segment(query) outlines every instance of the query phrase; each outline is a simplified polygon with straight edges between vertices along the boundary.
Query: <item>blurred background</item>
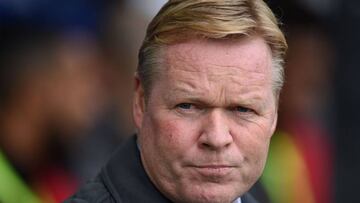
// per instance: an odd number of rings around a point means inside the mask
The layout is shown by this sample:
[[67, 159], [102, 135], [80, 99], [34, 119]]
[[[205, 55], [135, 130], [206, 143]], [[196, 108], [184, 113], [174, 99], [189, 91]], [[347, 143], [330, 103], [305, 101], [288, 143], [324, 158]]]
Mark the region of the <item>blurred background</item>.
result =
[[[0, 0], [0, 203], [53, 203], [60, 202], [76, 191], [85, 181], [96, 175], [113, 151], [122, 141], [135, 132], [131, 118], [132, 78], [137, 62], [137, 52], [144, 36], [146, 26], [166, 0], [61, 0]], [[251, 192], [263, 203], [325, 203], [360, 202], [360, 196], [356, 193], [360, 182], [360, 124], [360, 110], [356, 108], [360, 101], [360, 60], [360, 38], [360, 2], [355, 0], [267, 0], [281, 22], [290, 47], [286, 61], [286, 81], [280, 100], [278, 128], [271, 143], [268, 162], [263, 175]]]

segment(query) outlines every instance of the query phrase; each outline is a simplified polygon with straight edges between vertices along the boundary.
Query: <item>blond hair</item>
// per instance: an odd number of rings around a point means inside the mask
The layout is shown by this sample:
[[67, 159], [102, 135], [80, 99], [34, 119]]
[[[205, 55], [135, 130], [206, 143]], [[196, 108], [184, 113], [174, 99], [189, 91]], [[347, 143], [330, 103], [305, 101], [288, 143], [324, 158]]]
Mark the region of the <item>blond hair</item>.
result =
[[159, 67], [162, 62], [159, 54], [164, 46], [194, 38], [219, 39], [240, 38], [246, 36], [250, 36], [259, 35], [264, 39], [272, 51], [273, 65], [273, 89], [275, 94], [278, 95], [283, 85], [283, 63], [287, 45], [285, 38], [278, 26], [277, 20], [272, 12], [262, 0], [169, 0], [149, 24], [145, 38], [139, 52], [139, 62], [137, 72], [144, 89], [145, 95], [149, 94], [154, 79], [161, 71]]

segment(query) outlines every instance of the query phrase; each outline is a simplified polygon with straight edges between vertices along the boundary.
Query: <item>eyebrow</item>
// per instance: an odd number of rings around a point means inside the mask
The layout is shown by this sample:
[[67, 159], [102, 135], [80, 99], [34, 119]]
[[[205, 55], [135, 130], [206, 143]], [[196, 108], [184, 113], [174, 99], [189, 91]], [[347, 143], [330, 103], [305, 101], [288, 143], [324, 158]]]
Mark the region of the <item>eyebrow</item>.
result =
[[[198, 97], [199, 94], [197, 94], [193, 91], [186, 88], [181, 88], [177, 87], [172, 89], [166, 93], [165, 98], [168, 100], [173, 100], [174, 97], [178, 98], [179, 97], [186, 97], [187, 99], [191, 99], [191, 98], [195, 100], [199, 100]], [[194, 96], [195, 95], [197, 96]]]

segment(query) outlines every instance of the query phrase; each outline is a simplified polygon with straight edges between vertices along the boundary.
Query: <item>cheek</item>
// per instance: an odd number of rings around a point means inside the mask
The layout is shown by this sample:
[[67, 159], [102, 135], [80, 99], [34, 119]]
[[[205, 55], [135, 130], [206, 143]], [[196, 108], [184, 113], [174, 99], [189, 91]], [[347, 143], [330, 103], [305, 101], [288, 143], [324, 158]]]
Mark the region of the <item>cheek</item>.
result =
[[187, 150], [189, 150], [192, 146], [196, 145], [196, 128], [194, 124], [182, 119], [176, 118], [171, 115], [166, 115], [160, 114], [151, 118], [151, 124], [153, 129], [153, 133], [155, 144], [159, 148], [163, 150], [165, 154], [172, 158], [179, 158], [183, 156]]
[[266, 160], [268, 148], [269, 146], [271, 135], [270, 125], [266, 124], [261, 125], [260, 123], [251, 123], [251, 124], [238, 128], [235, 141], [237, 143], [238, 149], [244, 156], [245, 160], [252, 164], [257, 165], [262, 165], [265, 160]]
[[253, 143], [252, 154], [254, 154], [258, 157], [259, 161], [266, 159], [267, 154], [270, 141], [270, 135], [266, 134], [266, 135], [259, 136], [254, 139]]
[[264, 168], [266, 160], [268, 147], [269, 143], [269, 139], [267, 135], [262, 134], [262, 131], [249, 128], [247, 129], [243, 129], [242, 134], [238, 134], [236, 141], [237, 149], [243, 158], [241, 173], [240, 172], [243, 181], [249, 183], [253, 183], [258, 179], [262, 172]]

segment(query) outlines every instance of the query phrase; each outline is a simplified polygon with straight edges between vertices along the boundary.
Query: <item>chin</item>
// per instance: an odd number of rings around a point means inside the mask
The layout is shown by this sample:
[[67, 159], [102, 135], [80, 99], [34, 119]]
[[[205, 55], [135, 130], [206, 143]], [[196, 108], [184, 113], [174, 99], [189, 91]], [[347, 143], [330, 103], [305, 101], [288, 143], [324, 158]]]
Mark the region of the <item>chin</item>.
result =
[[214, 186], [188, 186], [185, 190], [184, 194], [178, 198], [181, 198], [180, 202], [193, 203], [230, 203], [241, 195], [241, 193], [235, 191], [233, 187], [229, 187], [213, 185]]

